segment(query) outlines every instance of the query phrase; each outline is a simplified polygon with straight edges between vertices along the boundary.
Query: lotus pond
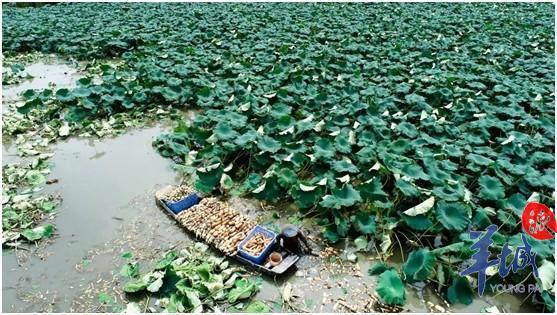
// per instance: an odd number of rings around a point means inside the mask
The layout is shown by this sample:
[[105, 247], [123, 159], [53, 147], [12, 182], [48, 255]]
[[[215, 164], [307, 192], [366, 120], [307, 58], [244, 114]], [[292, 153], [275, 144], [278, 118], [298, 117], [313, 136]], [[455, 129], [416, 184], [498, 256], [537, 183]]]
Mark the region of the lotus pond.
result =
[[[492, 253], [521, 246], [521, 215], [527, 201], [535, 200], [553, 207], [555, 183], [554, 7], [550, 4], [259, 4], [78, 3], [26, 8], [3, 5], [3, 208], [3, 311], [201, 311], [444, 311], [554, 311], [555, 242], [530, 239], [541, 278], [527, 268], [502, 279], [494, 268], [489, 269], [485, 296], [478, 298], [477, 277], [458, 274], [471, 263], [472, 251], [468, 229], [483, 230], [496, 223]], [[296, 274], [287, 279], [265, 279], [224, 259], [187, 236], [154, 206], [152, 195], [157, 186], [185, 181], [201, 192], [220, 197], [274, 227], [288, 222], [303, 225], [320, 257], [304, 257]], [[490, 291], [494, 284], [536, 284], [541, 292], [520, 294]]]

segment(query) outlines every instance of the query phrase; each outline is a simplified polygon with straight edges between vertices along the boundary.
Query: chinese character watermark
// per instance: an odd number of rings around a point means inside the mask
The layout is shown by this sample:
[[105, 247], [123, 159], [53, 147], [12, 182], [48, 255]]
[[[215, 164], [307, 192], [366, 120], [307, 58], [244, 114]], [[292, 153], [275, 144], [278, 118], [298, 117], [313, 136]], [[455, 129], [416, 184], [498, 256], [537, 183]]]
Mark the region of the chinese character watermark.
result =
[[477, 240], [470, 248], [477, 251], [472, 256], [474, 263], [459, 274], [462, 276], [478, 273], [478, 292], [481, 297], [484, 292], [486, 280], [486, 272], [489, 267], [497, 265], [499, 275], [503, 278], [507, 277], [511, 271], [515, 273], [530, 266], [536, 278], [538, 277], [538, 269], [535, 261], [536, 253], [534, 252], [525, 235], [521, 233], [522, 245], [516, 247], [512, 261], [508, 266], [507, 259], [513, 252], [509, 247], [508, 242], [505, 243], [501, 252], [496, 259], [490, 259], [491, 253], [489, 248], [493, 243], [493, 235], [497, 230], [497, 226], [493, 224], [487, 227], [487, 231], [474, 231], [470, 230], [470, 239]]

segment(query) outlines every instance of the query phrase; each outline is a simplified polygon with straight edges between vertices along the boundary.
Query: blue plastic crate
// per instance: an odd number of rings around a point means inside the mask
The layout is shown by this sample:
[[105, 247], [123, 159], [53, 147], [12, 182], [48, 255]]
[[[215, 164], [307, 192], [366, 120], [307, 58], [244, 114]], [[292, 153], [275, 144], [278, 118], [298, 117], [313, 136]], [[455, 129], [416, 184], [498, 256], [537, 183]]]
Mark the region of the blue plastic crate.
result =
[[182, 211], [188, 209], [193, 206], [197, 204], [199, 202], [200, 198], [196, 193], [193, 193], [178, 201], [174, 202], [169, 202], [165, 201], [166, 206], [176, 215]]
[[[276, 244], [276, 239], [277, 235], [273, 232], [264, 228], [264, 227], [257, 225], [254, 228], [247, 236], [238, 246], [238, 251], [239, 255], [255, 263], [255, 264], [262, 265], [265, 260], [275, 246]], [[261, 233], [268, 237], [271, 237], [271, 241], [258, 256], [254, 256], [247, 252], [242, 249], [245, 244], [254, 236], [259, 233]]]

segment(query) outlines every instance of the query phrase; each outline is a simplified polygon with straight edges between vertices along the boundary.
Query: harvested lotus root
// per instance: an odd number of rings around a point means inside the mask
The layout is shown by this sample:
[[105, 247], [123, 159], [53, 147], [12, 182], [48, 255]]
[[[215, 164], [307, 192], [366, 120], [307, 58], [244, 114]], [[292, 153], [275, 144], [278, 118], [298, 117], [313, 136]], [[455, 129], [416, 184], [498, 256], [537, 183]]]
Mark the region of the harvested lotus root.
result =
[[192, 231], [196, 236], [204, 240], [211, 245], [228, 255], [232, 255], [236, 254], [238, 244], [242, 241], [255, 226], [255, 222], [248, 217], [229, 207], [226, 203], [218, 201], [216, 198], [204, 198], [196, 205], [191, 208], [180, 213], [176, 218], [178, 222], [188, 230]]
[[180, 186], [179, 186], [172, 188], [174, 189], [169, 189], [166, 191], [161, 195], [161, 199], [171, 202], [176, 202], [181, 200], [186, 197], [186, 196], [191, 194], [195, 192], [194, 191], [191, 187], [184, 185]]
[[266, 236], [262, 233], [258, 233], [253, 236], [243, 245], [242, 249], [250, 254], [254, 256], [256, 256], [260, 255], [267, 245], [271, 242], [272, 238]]

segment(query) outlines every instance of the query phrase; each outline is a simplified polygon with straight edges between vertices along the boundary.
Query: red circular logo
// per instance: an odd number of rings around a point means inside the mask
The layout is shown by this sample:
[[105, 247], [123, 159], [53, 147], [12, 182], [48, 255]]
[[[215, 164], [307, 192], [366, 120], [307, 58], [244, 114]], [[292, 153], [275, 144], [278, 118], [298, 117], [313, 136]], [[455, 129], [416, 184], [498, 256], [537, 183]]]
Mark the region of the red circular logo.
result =
[[[556, 220], [553, 213], [546, 205], [535, 202], [529, 202], [524, 209], [522, 216], [522, 224], [524, 231], [537, 240], [546, 240], [554, 238], [556, 230]], [[553, 233], [549, 231], [550, 229]]]

